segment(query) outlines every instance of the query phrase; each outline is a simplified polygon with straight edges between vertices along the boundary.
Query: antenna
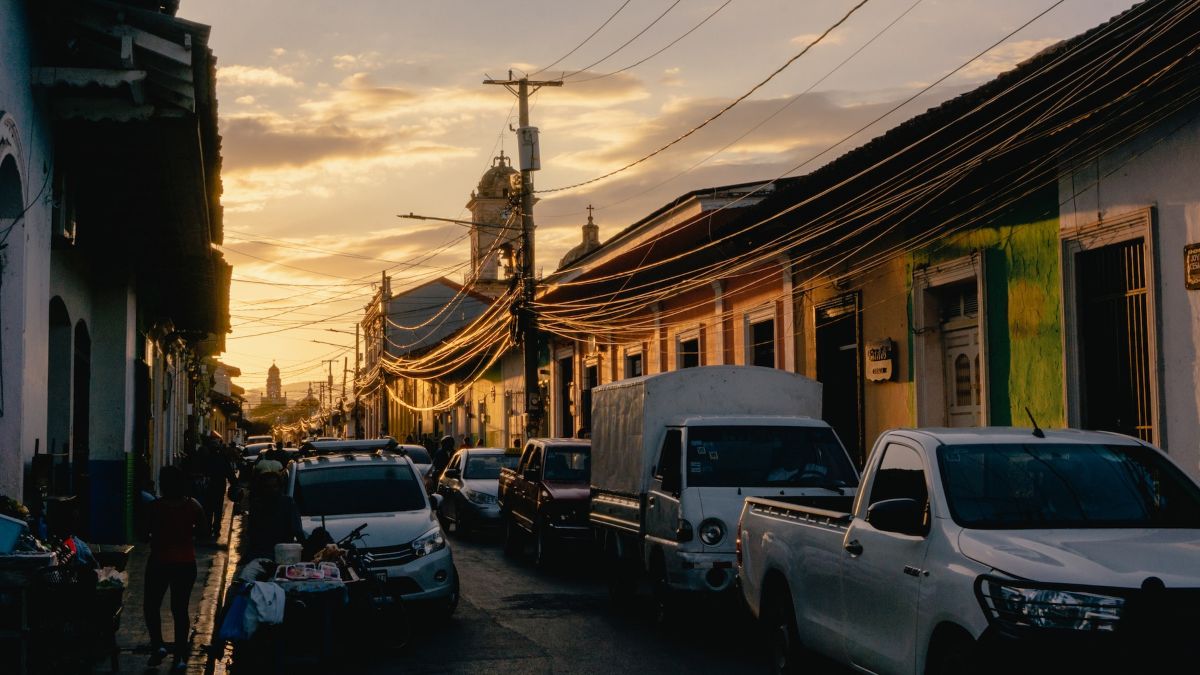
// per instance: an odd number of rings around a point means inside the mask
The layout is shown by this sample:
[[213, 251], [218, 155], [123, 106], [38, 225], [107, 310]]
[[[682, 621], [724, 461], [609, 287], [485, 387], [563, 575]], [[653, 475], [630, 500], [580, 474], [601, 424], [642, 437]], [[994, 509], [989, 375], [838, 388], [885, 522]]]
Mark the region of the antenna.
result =
[[1027, 405], [1025, 410], [1033, 426], [1033, 435], [1037, 438], [1045, 438], [1044, 432], [1039, 426]]

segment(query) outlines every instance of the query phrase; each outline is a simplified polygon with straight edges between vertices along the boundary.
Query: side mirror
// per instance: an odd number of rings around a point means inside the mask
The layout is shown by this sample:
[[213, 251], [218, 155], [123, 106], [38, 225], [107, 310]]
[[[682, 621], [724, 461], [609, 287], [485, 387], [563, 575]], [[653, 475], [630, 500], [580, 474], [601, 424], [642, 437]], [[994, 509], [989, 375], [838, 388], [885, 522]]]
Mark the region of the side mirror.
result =
[[432, 510], [436, 511], [440, 510], [443, 502], [443, 498], [441, 494], [434, 493], [429, 496]]
[[869, 506], [865, 520], [878, 530], [908, 535], [923, 536], [929, 531], [925, 519], [925, 505], [912, 498], [896, 498], [877, 502]]
[[443, 477], [450, 478], [461, 478], [461, 470], [456, 468], [451, 469], [446, 469], [443, 473]]

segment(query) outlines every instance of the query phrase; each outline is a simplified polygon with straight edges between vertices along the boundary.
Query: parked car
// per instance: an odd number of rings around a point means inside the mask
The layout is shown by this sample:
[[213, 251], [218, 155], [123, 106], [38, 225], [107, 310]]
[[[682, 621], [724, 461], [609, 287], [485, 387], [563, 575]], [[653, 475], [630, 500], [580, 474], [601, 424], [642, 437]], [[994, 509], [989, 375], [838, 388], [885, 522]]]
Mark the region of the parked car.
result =
[[299, 507], [306, 536], [323, 526], [335, 542], [360, 525], [367, 523], [365, 553], [370, 555], [370, 568], [385, 573], [387, 587], [406, 602], [431, 604], [439, 617], [448, 618], [456, 609], [459, 599], [459, 580], [450, 548], [435, 515], [441, 497], [427, 496], [410, 460], [402, 455], [386, 452], [364, 454], [348, 452], [302, 457], [289, 466], [287, 490]]
[[428, 450], [424, 446], [413, 444], [401, 444], [394, 447], [392, 451], [407, 455], [418, 471], [418, 475], [424, 484], [432, 468], [432, 458]]
[[449, 462], [437, 486], [437, 491], [443, 498], [438, 514], [444, 524], [455, 524], [455, 532], [468, 532], [474, 530], [498, 528], [501, 524], [500, 511], [497, 499], [500, 473], [503, 468], [515, 468], [520, 457], [498, 448], [464, 448], [456, 453]]
[[515, 468], [502, 468], [499, 477], [498, 498], [504, 530], [504, 547], [507, 554], [515, 554], [523, 549], [526, 541], [532, 540], [535, 546], [535, 559], [540, 565], [548, 561], [554, 549], [563, 543], [589, 541], [592, 533], [588, 524], [589, 483], [591, 472], [591, 448], [588, 440], [568, 439], [532, 439], [527, 442]]
[[833, 430], [820, 417], [821, 385], [806, 377], [771, 368], [748, 366], [712, 366], [686, 369], [615, 382], [592, 389], [593, 455], [591, 521], [605, 555], [613, 600], [627, 601], [643, 577], [651, 583], [658, 620], [667, 620], [681, 599], [714, 599], [732, 589], [735, 578], [734, 526], [746, 495], [773, 496], [828, 508], [848, 508], [859, 480], [856, 470]]
[[879, 673], [1050, 672], [1168, 672], [1200, 656], [1193, 629], [1196, 603], [1200, 596], [1200, 487], [1158, 449], [1134, 438], [1101, 432], [988, 429], [897, 429], [881, 435], [869, 458], [858, 500], [849, 512], [815, 508], [766, 497], [747, 498], [739, 526], [739, 572], [744, 599], [774, 644], [776, 670], [787, 671], [804, 667], [801, 645], [862, 671]]
[[246, 445], [265, 443], [274, 443], [274, 438], [270, 435], [254, 435], [248, 437], [246, 440]]
[[273, 442], [260, 442], [248, 444], [242, 448], [242, 458], [244, 462], [252, 463], [256, 461], [261, 453], [274, 449], [275, 445]]

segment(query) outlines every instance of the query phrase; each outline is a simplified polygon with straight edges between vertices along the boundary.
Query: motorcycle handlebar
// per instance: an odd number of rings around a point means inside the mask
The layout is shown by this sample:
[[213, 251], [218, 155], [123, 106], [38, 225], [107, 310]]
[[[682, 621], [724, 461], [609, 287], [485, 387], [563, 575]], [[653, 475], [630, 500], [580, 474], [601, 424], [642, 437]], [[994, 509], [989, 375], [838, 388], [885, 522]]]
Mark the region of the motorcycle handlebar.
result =
[[360, 533], [368, 526], [368, 523], [364, 523], [353, 530], [338, 542], [339, 546], [343, 545], [352, 541], [359, 537]]

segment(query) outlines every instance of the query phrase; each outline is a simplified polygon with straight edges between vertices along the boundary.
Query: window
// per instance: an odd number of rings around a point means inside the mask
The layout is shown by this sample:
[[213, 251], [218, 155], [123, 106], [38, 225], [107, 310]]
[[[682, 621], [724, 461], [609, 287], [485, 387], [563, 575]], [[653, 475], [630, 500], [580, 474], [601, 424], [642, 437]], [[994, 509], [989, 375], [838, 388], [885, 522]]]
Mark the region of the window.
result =
[[688, 428], [686, 456], [687, 485], [694, 487], [851, 487], [857, 485], [857, 477], [845, 451], [830, 428], [798, 426], [693, 426]]
[[991, 529], [1112, 528], [1200, 528], [1200, 489], [1184, 474], [1154, 450], [1139, 445], [1057, 444], [1040, 441], [1028, 443], [984, 444], [939, 447], [938, 462], [951, 515], [955, 522], [966, 528]]
[[625, 358], [625, 378], [641, 377], [644, 373], [643, 368], [643, 353], [639, 352], [627, 354]]
[[535, 446], [529, 457], [525, 468], [525, 472], [531, 472], [535, 475], [540, 475], [542, 468], [542, 462], [543, 450], [541, 447]]
[[892, 499], [909, 498], [923, 505], [928, 501], [928, 495], [923, 464], [920, 456], [914, 449], [891, 442], [886, 448], [871, 489], [870, 504]]
[[486, 479], [493, 480], [499, 478], [501, 468], [513, 468], [517, 458], [513, 456], [500, 454], [484, 454], [472, 453], [467, 458], [466, 466], [463, 475], [463, 479]]
[[698, 337], [693, 337], [689, 339], [681, 340], [678, 344], [678, 368], [684, 368], [697, 367], [701, 365], [700, 360], [700, 342]]
[[587, 482], [590, 477], [590, 446], [582, 445], [564, 445], [562, 446], [551, 446], [546, 453], [546, 462], [544, 480], [549, 481], [574, 482]]
[[655, 478], [660, 480], [664, 492], [675, 493], [679, 492], [681, 481], [681, 468], [682, 432], [678, 429], [669, 429], [665, 435], [655, 473]]
[[519, 472], [523, 473], [528, 466], [536, 446], [532, 443], [529, 443], [522, 452], [519, 467]]
[[955, 375], [955, 396], [958, 406], [967, 406], [972, 405], [972, 395], [974, 388], [972, 384], [972, 372], [970, 359], [967, 355], [959, 353], [956, 358], [954, 367]]
[[751, 357], [751, 365], [769, 367], [776, 367], [775, 348], [775, 323], [774, 318], [752, 323], [749, 331], [750, 343], [748, 351]]
[[374, 465], [346, 466], [305, 470], [298, 473], [293, 496], [301, 513], [306, 516], [329, 516], [349, 514], [380, 513], [420, 510], [425, 508], [424, 488], [408, 466], [396, 463]]

